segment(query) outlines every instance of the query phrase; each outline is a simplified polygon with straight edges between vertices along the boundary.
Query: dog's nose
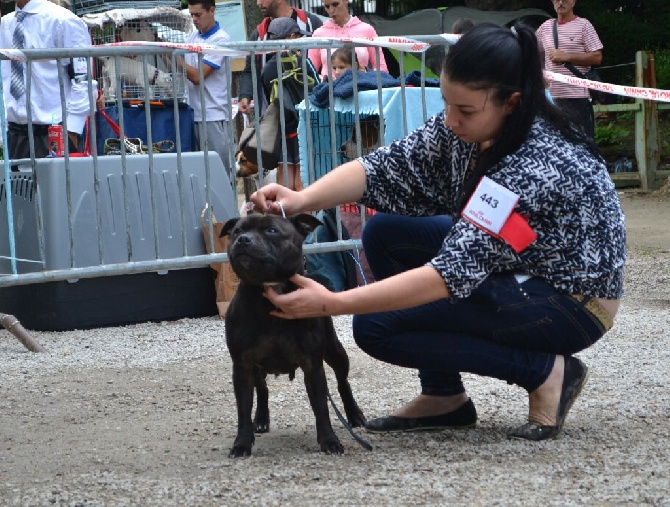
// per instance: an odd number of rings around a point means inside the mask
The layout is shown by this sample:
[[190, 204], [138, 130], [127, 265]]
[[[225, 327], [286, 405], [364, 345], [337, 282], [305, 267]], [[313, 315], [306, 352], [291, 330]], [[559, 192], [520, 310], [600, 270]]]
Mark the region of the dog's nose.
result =
[[252, 236], [248, 234], [243, 234], [239, 236], [237, 241], [244, 244], [248, 244], [252, 243]]

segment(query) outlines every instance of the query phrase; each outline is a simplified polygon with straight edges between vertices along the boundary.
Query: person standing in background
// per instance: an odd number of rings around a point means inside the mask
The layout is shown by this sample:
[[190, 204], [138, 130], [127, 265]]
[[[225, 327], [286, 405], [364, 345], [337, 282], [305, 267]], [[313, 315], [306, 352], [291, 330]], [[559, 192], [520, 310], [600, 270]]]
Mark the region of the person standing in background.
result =
[[[251, 34], [249, 41], [262, 41], [268, 39], [268, 28], [271, 21], [276, 18], [286, 17], [291, 18], [297, 23], [300, 29], [305, 32], [313, 33], [315, 29], [322, 26], [322, 21], [318, 16], [290, 6], [286, 0], [257, 0], [257, 4], [262, 13], [266, 16]], [[250, 110], [249, 104], [253, 98], [252, 65], [251, 56], [247, 56], [245, 68], [241, 76], [239, 99], [239, 111], [244, 114], [248, 114]], [[256, 85], [258, 99], [263, 101], [260, 105], [260, 114], [262, 115], [267, 105], [265, 99], [261, 79], [258, 77]], [[257, 54], [254, 61], [255, 67], [259, 77], [263, 66], [272, 55], [264, 54]]]
[[[294, 190], [300, 190], [304, 188], [300, 173], [299, 147], [297, 130], [299, 119], [295, 106], [304, 99], [303, 86], [294, 81], [293, 87], [293, 93], [285, 87], [283, 91], [283, 104], [286, 134], [285, 133], [287, 151], [286, 156], [287, 163], [285, 168], [283, 152], [277, 170], [276, 181], [280, 184], [284, 184], [284, 174], [287, 174], [288, 187]], [[263, 67], [260, 77], [263, 85], [265, 99], [270, 102], [274, 93], [278, 93], [278, 79], [277, 58], [280, 58], [284, 75], [296, 72], [300, 72], [298, 81], [307, 80], [312, 86], [318, 82], [318, 74], [309, 61], [306, 62], [307, 74], [302, 75], [302, 62], [303, 58], [299, 51], [280, 51], [272, 55]], [[289, 40], [311, 35], [309, 33], [300, 29], [296, 21], [289, 17], [273, 18], [268, 27], [268, 35], [271, 40]], [[290, 80], [283, 80], [284, 86], [289, 86]]]
[[[540, 46], [544, 48], [546, 70], [573, 77], [575, 75], [563, 64], [572, 64], [585, 75], [590, 67], [600, 65], [602, 61], [602, 53], [603, 45], [591, 23], [587, 19], [577, 16], [574, 12], [575, 0], [551, 0], [557, 15], [557, 20], [552, 19], [544, 22], [538, 29], [536, 33]], [[588, 88], [551, 81], [549, 91], [557, 106], [571, 115], [592, 140], [594, 136], [595, 126], [593, 110]], [[558, 49], [555, 42], [554, 29], [556, 29], [558, 42]]]
[[[30, 85], [31, 127], [34, 138], [34, 156], [41, 159], [49, 154], [48, 127], [54, 123], [61, 124], [63, 117], [58, 70], [59, 61], [54, 59], [28, 62], [3, 60], [1, 65], [4, 88], [4, 98], [8, 124], [8, 144], [6, 151], [10, 159], [31, 158], [27, 104], [26, 86]], [[84, 22], [70, 11], [47, 0], [17, 0], [15, 11], [4, 16], [0, 24], [0, 47], [19, 49], [39, 49], [91, 47], [90, 35]], [[65, 111], [68, 134], [69, 152], [75, 152], [80, 148], [81, 138], [90, 109], [87, 57], [74, 57], [60, 60], [65, 78], [63, 83], [65, 94]], [[32, 76], [29, 84], [27, 80], [27, 65], [31, 66]], [[97, 96], [97, 83], [94, 81], [94, 97]]]
[[[330, 18], [324, 22], [322, 27], [314, 30], [312, 37], [378, 37], [377, 33], [373, 27], [367, 23], [363, 22], [357, 17], [350, 14], [348, 0], [323, 0], [323, 6]], [[358, 61], [361, 66], [388, 72], [387, 65], [382, 51], [379, 49], [379, 61], [377, 61], [377, 49], [373, 47], [358, 47], [356, 51]], [[315, 48], [308, 51], [308, 57], [324, 80], [329, 78], [328, 63], [328, 50]]]
[[[204, 82], [201, 87], [197, 53], [187, 53], [184, 58], [177, 58], [177, 67], [186, 73], [188, 92], [188, 101], [194, 112], [196, 142], [199, 149], [203, 149], [204, 143], [201, 130], [203, 121], [201, 98], [201, 89], [204, 93], [205, 111], [204, 125], [208, 148], [218, 153], [226, 170], [230, 175], [230, 144], [228, 75], [230, 70], [229, 58], [219, 54], [204, 54], [202, 62]], [[223, 30], [215, 19], [215, 0], [188, 0], [190, 13], [195, 29], [186, 40], [186, 44], [218, 44], [230, 41], [230, 36]]]

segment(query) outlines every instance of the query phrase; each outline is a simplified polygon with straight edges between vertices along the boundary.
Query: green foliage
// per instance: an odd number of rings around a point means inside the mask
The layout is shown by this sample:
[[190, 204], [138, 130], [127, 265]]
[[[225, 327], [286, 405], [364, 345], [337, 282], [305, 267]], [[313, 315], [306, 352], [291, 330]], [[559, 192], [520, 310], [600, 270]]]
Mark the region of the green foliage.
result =
[[[670, 24], [670, 0], [579, 0], [575, 6], [575, 13], [589, 20], [594, 26], [604, 46], [602, 66], [610, 67], [599, 72], [603, 81], [625, 85], [634, 85], [634, 65], [620, 66], [634, 63], [636, 51], [647, 50], [657, 52], [670, 49], [670, 38], [667, 34], [667, 28]], [[419, 9], [432, 8], [446, 8], [465, 5], [475, 6], [478, 2], [459, 0], [376, 0], [377, 14], [390, 18], [397, 18]], [[524, 0], [523, 7], [541, 9], [555, 17], [555, 12], [549, 0]], [[669, 83], [666, 72], [667, 66], [659, 66], [657, 60], [657, 74], [660, 82]], [[352, 7], [358, 12], [362, 11], [363, 0], [350, 0]], [[504, 5], [504, 2], [494, 2], [490, 5]], [[518, 5], [514, 1], [508, 4]]]
[[670, 49], [662, 49], [654, 52], [654, 61], [656, 74], [657, 88], [669, 90], [670, 88]]
[[625, 128], [611, 121], [604, 126], [596, 126], [595, 135], [595, 141], [598, 146], [613, 146], [620, 143], [625, 138], [629, 136], [630, 132]]

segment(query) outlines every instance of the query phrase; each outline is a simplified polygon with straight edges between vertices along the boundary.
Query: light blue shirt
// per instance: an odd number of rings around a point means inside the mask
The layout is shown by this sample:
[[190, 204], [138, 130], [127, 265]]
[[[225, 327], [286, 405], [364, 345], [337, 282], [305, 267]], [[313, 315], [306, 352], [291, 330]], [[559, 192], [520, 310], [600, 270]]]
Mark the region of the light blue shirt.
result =
[[[207, 64], [215, 70], [204, 80], [206, 116], [206, 121], [214, 121], [229, 120], [229, 104], [228, 75], [230, 71], [230, 58], [220, 54], [207, 53], [203, 54], [203, 64]], [[202, 34], [196, 29], [187, 38], [186, 43], [193, 44], [209, 44], [213, 45], [222, 44], [230, 41], [230, 37], [220, 26], [217, 21], [214, 26], [207, 32]], [[188, 96], [188, 103], [194, 109], [194, 121], [202, 121], [200, 87], [187, 80]], [[191, 66], [198, 67], [198, 53], [189, 53], [185, 55], [185, 62]]]

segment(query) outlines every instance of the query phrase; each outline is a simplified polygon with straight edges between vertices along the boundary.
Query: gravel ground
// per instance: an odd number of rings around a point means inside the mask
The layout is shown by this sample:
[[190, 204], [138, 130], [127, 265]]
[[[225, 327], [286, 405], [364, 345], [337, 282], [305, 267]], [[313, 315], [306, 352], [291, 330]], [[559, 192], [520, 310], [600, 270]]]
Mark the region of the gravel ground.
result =
[[[521, 389], [493, 380], [465, 374], [465, 383], [481, 417], [476, 429], [381, 435], [358, 432], [375, 447], [370, 453], [355, 443], [333, 414], [333, 424], [346, 449], [345, 456], [328, 456], [318, 452], [313, 419], [300, 374], [291, 383], [286, 376], [269, 378], [272, 432], [257, 437], [252, 458], [233, 460], [226, 457], [237, 427], [229, 357], [224, 342], [224, 323], [216, 317], [72, 332], [33, 332], [48, 354], [30, 354], [6, 331], [0, 333], [0, 506], [92, 505], [315, 505], [327, 502], [336, 505], [670, 505], [670, 367], [670, 227], [668, 198], [624, 198], [628, 221], [630, 250], [626, 280], [626, 295], [614, 329], [602, 340], [579, 356], [591, 367], [591, 379], [571, 412], [563, 434], [556, 440], [536, 443], [507, 440], [505, 431], [526, 419], [527, 397]], [[384, 414], [416, 395], [418, 384], [415, 373], [376, 362], [359, 351], [352, 340], [350, 317], [337, 317], [335, 326], [351, 358], [351, 383], [359, 404], [369, 418]], [[330, 386], [336, 385], [328, 369]]]

